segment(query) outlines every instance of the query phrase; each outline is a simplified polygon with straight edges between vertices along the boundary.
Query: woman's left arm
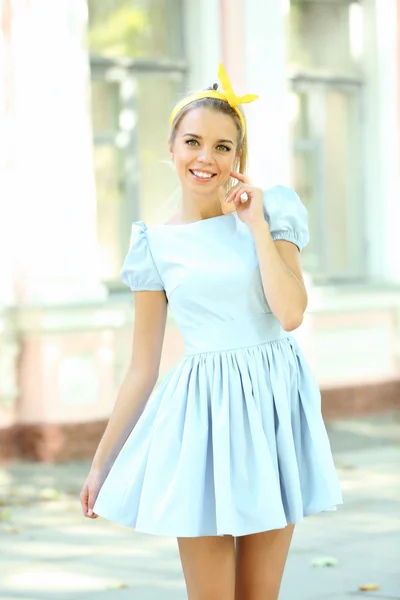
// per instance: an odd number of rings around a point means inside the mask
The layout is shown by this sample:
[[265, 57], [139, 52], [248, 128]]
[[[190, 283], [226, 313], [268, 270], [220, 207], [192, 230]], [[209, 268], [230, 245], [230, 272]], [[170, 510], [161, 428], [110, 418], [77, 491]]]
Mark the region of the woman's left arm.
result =
[[[299, 248], [293, 243], [285, 240], [273, 240], [268, 223], [265, 217], [263, 207], [263, 193], [261, 189], [253, 186], [246, 175], [231, 171], [231, 176], [240, 181], [228, 193], [223, 205], [235, 208], [239, 217], [249, 228], [252, 234], [256, 248], [264, 293], [272, 312], [286, 331], [292, 331], [301, 325], [307, 305], [308, 299], [301, 268]], [[241, 202], [242, 194], [247, 194], [247, 201]]]
[[300, 260], [300, 252], [296, 245], [290, 242], [282, 240], [273, 241], [267, 221], [259, 221], [250, 228], [253, 236], [258, 258], [264, 293], [272, 312], [281, 323], [283, 328], [287, 331], [292, 331], [301, 325], [308, 301], [308, 297], [303, 278]]

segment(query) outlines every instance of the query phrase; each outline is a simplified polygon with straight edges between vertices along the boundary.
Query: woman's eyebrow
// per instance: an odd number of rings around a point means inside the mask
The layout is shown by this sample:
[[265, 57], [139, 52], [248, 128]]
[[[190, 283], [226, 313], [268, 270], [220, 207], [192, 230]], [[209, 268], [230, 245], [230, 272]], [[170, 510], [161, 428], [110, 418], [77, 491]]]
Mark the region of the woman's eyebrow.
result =
[[[202, 137], [196, 134], [192, 133], [184, 133], [183, 136], [189, 136], [193, 138], [200, 139], [202, 139]], [[217, 143], [229, 143], [233, 145], [233, 141], [228, 139], [219, 139], [218, 141], [217, 139]]]

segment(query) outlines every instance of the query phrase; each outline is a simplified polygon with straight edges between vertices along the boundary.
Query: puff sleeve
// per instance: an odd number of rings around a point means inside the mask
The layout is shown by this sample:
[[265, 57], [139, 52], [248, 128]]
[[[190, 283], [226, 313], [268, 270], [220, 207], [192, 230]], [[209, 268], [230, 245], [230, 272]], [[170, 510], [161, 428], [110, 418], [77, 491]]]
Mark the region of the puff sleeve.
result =
[[271, 234], [273, 240], [285, 240], [294, 243], [301, 251], [309, 243], [308, 212], [296, 192], [292, 189], [281, 185], [277, 185], [265, 191], [263, 197], [264, 213], [269, 225]]
[[127, 254], [120, 272], [120, 279], [133, 291], [142, 291], [146, 290], [155, 291], [159, 291], [164, 289], [161, 279], [151, 253], [146, 233], [147, 227], [143, 221], [136, 221], [132, 225], [130, 244], [130, 248]]

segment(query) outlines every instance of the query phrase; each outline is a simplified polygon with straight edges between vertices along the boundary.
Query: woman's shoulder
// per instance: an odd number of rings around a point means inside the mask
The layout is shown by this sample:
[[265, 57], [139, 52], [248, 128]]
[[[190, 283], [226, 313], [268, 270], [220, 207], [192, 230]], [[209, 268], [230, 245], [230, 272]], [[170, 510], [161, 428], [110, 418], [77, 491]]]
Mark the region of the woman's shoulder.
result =
[[308, 212], [295, 190], [285, 185], [276, 185], [264, 191], [263, 199], [264, 211], [265, 216], [269, 224], [272, 237], [275, 240], [284, 240], [289, 241], [297, 245], [300, 251], [308, 244], [309, 240], [308, 217]]
[[152, 237], [152, 234], [162, 229], [167, 225], [162, 223], [155, 223], [147, 224], [144, 220], [139, 220], [132, 222], [131, 227], [132, 236], [139, 238], [145, 238]]
[[163, 290], [163, 284], [161, 275], [152, 253], [151, 245], [148, 239], [148, 227], [144, 221], [134, 221], [131, 226], [131, 235], [129, 249], [121, 269], [120, 274], [122, 281], [128, 285], [132, 291], [149, 290]]
[[305, 217], [308, 215], [307, 210], [296, 191], [292, 188], [285, 185], [278, 184], [264, 190], [263, 195], [263, 199], [264, 209], [268, 212], [277, 216], [281, 216], [289, 214], [295, 214]]
[[287, 185], [283, 184], [274, 184], [264, 190], [264, 197], [273, 198], [273, 197], [283, 199], [289, 202], [296, 202], [299, 200], [299, 196], [293, 188]]

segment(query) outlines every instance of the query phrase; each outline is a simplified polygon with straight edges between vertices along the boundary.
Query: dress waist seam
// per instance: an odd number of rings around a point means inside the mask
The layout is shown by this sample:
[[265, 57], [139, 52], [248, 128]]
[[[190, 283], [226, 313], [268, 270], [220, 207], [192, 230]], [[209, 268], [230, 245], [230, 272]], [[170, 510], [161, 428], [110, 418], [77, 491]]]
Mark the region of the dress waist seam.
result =
[[191, 353], [186, 353], [184, 358], [188, 358], [201, 355], [216, 354], [222, 354], [232, 352], [234, 353], [238, 351], [254, 348], [254, 347], [267, 345], [278, 342], [293, 338], [289, 332], [287, 335], [278, 337], [275, 339], [262, 341], [252, 344], [238, 347], [234, 347], [227, 349], [223, 349], [209, 350]]

